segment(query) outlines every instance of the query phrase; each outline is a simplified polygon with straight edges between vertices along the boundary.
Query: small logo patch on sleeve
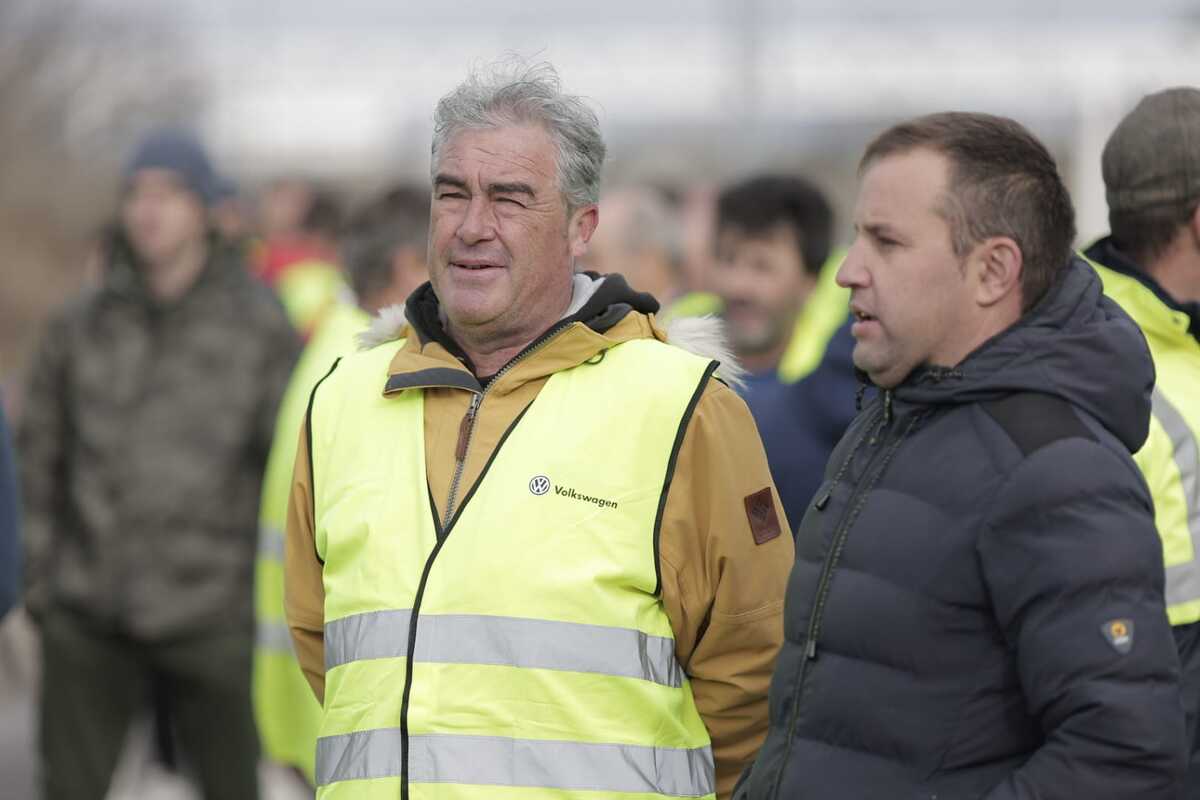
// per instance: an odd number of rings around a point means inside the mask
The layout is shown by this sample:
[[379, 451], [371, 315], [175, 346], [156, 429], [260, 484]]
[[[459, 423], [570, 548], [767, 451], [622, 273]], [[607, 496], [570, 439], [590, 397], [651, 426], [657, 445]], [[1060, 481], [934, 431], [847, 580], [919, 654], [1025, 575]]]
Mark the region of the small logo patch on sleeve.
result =
[[1134, 629], [1133, 621], [1129, 619], [1113, 619], [1101, 625], [1101, 631], [1104, 637], [1117, 652], [1123, 655], [1129, 653], [1133, 645]]
[[751, 531], [756, 544], [761, 545], [779, 536], [782, 532], [771, 489], [767, 487], [744, 498], [744, 503]]

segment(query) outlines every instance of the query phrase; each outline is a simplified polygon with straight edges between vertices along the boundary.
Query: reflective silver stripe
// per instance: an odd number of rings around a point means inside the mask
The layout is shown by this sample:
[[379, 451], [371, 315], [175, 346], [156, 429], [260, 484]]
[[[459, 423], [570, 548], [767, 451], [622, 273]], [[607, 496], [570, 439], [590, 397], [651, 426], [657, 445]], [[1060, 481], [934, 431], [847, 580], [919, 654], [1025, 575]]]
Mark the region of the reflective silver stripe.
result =
[[1175, 461], [1180, 474], [1187, 515], [1187, 522], [1193, 546], [1193, 559], [1189, 562], [1168, 567], [1166, 571], [1166, 604], [1170, 606], [1193, 601], [1200, 600], [1200, 452], [1195, 435], [1181, 414], [1156, 386], [1152, 396], [1153, 413], [1167, 433], [1172, 445]]
[[[703, 797], [715, 792], [714, 762], [710, 748], [677, 749], [640, 746], [439, 734], [410, 736], [409, 781], [416, 783], [444, 783], [544, 788], [580, 791], [647, 793], [676, 797]], [[401, 773], [401, 730], [395, 727], [320, 738], [317, 743], [316, 774], [318, 786], [348, 780], [398, 777]]]
[[352, 615], [324, 623], [324, 643], [325, 667], [327, 671], [346, 663], [360, 660], [403, 657], [407, 654], [409, 625], [411, 614], [411, 609], [378, 611]]
[[284, 558], [284, 533], [274, 526], [260, 525], [258, 547], [258, 554], [260, 558], [268, 559], [282, 562]]
[[285, 652], [289, 654], [293, 654], [293, 647], [292, 640], [288, 626], [282, 622], [272, 622], [259, 620], [256, 625], [256, 638], [255, 643], [258, 648], [272, 651]]
[[[683, 686], [683, 671], [674, 654], [674, 640], [631, 629], [575, 623], [498, 616], [454, 615], [420, 615], [414, 661], [423, 662], [497, 665], [594, 673], [645, 680], [676, 688]], [[356, 660], [405, 656], [407, 651], [410, 610], [393, 610], [354, 615], [329, 622], [324, 626], [326, 670]]]

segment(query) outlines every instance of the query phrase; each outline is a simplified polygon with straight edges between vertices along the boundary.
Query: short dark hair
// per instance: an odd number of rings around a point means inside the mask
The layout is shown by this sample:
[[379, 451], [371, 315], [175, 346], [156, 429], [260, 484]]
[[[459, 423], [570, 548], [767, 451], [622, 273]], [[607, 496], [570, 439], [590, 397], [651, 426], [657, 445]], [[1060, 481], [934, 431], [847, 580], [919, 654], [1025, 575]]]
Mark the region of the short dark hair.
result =
[[780, 175], [760, 175], [728, 187], [720, 193], [717, 202], [717, 231], [733, 226], [752, 236], [766, 234], [779, 225], [786, 225], [794, 233], [806, 271], [812, 274], [819, 273], [829, 256], [832, 244], [834, 218], [832, 208], [824, 195], [815, 185], [800, 177]]
[[1200, 196], [1186, 201], [1153, 206], [1134, 210], [1109, 210], [1109, 223], [1112, 239], [1117, 248], [1131, 258], [1141, 269], [1145, 269], [1162, 256], [1178, 235], [1179, 231], [1188, 224], [1200, 207]]
[[1024, 127], [1009, 118], [980, 113], [942, 112], [903, 122], [882, 133], [869, 145], [859, 165], [860, 174], [878, 159], [924, 148], [945, 156], [950, 162], [949, 188], [941, 212], [949, 223], [955, 255], [963, 259], [977, 243], [991, 236], [1007, 236], [1019, 245], [1023, 258], [1021, 286], [1023, 310], [1028, 310], [1042, 298], [1067, 267], [1076, 233], [1074, 208], [1055, 161], [1045, 146]]
[[343, 230], [341, 253], [343, 265], [355, 293], [360, 300], [386, 288], [392, 281], [391, 267], [393, 256], [398, 248], [409, 247], [424, 253], [426, 245], [430, 207], [430, 195], [427, 189], [404, 185], [398, 185], [388, 190], [356, 211], [350, 218]]

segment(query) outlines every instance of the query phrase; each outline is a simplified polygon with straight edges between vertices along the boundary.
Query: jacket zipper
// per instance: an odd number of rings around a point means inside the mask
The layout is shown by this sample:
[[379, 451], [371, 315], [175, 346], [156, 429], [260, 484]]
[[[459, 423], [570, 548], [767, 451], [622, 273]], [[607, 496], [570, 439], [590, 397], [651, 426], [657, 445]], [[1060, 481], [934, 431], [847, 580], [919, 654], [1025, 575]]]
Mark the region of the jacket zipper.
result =
[[[886, 430], [892, 421], [891, 392], [887, 390], [883, 399], [883, 410], [878, 425], [873, 419], [863, 432], [860, 439], [851, 450], [839, 473], [843, 472], [860, 447], [864, 438], [869, 437], [870, 446], [878, 446], [862, 472], [863, 477], [858, 486], [848, 499], [845, 513], [834, 535], [832, 545], [824, 561], [818, 583], [815, 602], [809, 618], [806, 635], [805, 654], [801, 662], [788, 720], [788, 736], [769, 796], [777, 799], [794, 737], [797, 717], [808, 666], [817, 656], [817, 639], [832, 577], [851, 527], [857, 516], [855, 505], [860, 498], [872, 489], [882, 470], [874, 470], [883, 453], [888, 452]], [[827, 491], [817, 502], [818, 509], [823, 509], [828, 502], [831, 491]], [[891, 449], [892, 453], [911, 429], [915, 419]]]
[[565, 326], [558, 324], [510, 361], [496, 373], [482, 391], [474, 394], [466, 412], [460, 423], [459, 433], [456, 448], [456, 466], [449, 491], [444, 518], [448, 524], [454, 517], [455, 507], [462, 477], [465, 470], [465, 462], [470, 446], [479, 409], [484, 399], [498, 381], [518, 364], [543, 347]]
[[[456, 446], [456, 467], [447, 502], [444, 525], [438, 521], [431, 495], [431, 511], [438, 534], [437, 541], [427, 559], [418, 585], [410, 615], [409, 635], [406, 651], [405, 680], [403, 689], [400, 720], [401, 736], [401, 800], [409, 800], [409, 737], [408, 708], [413, 679], [413, 667], [420, 610], [426, 585], [436, 558], [457, 521], [455, 504], [479, 408], [484, 398], [499, 379], [527, 357], [541, 348], [570, 323], [561, 323], [554, 326], [497, 372], [487, 386], [481, 392], [475, 393], [460, 425], [458, 440]], [[525, 415], [522, 410], [496, 445], [496, 452]], [[490, 465], [489, 460], [478, 480], [483, 480]]]
[[[836, 530], [830, 550], [825, 559], [817, 586], [816, 601], [810, 616], [806, 638], [806, 655], [805, 662], [816, 659], [816, 640], [833, 572], [838, 562], [850, 528], [857, 515], [854, 511], [855, 502], [874, 486], [872, 475], [877, 462], [886, 450], [887, 437], [885, 433], [891, 422], [891, 392], [887, 391], [884, 397], [884, 413], [879, 425], [872, 433], [870, 444], [877, 447], [864, 469], [862, 480], [847, 502], [847, 511]], [[801, 680], [804, 667], [802, 665]]]
[[459, 486], [465, 466], [465, 459], [473, 432], [477, 412], [482, 400], [483, 392], [473, 394], [467, 411], [460, 423], [458, 439], [456, 449], [456, 466], [449, 491], [444, 519], [448, 522], [453, 517], [454, 507]]

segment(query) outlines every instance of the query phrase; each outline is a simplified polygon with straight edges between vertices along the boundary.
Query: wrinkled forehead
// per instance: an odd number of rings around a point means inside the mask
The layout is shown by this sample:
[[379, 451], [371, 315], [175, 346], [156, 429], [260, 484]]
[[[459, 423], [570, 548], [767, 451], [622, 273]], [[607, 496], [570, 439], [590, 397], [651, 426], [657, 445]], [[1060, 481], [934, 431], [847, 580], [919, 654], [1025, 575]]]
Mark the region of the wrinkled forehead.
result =
[[469, 184], [473, 182], [522, 182], [540, 186], [554, 185], [556, 178], [556, 149], [550, 134], [540, 125], [526, 124], [484, 128], [468, 128], [453, 132], [439, 150], [434, 168], [435, 181], [440, 176], [450, 176]]

